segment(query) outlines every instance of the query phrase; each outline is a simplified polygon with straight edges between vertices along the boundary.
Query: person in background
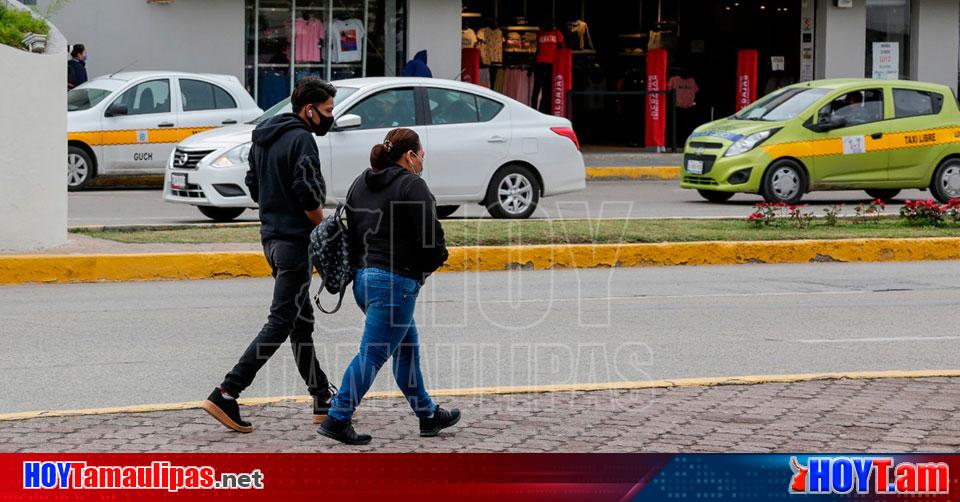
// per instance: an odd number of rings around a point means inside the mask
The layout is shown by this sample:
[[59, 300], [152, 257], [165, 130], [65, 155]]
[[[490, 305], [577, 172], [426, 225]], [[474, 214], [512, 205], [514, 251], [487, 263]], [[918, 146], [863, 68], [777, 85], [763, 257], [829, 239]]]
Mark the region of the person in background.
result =
[[322, 222], [326, 188], [321, 172], [319, 152], [314, 136], [324, 136], [334, 123], [333, 112], [336, 87], [313, 76], [298, 81], [291, 97], [292, 113], [279, 114], [259, 124], [253, 132], [246, 183], [253, 200], [259, 203], [262, 245], [275, 282], [268, 320], [223, 381], [202, 404], [203, 409], [228, 428], [243, 433], [253, 432], [252, 424], [241, 419], [237, 398], [253, 381], [257, 373], [289, 337], [298, 370], [313, 399], [313, 421], [316, 425], [326, 418], [335, 389], [331, 387], [317, 360], [313, 339], [314, 320], [309, 291], [312, 272], [309, 260], [309, 237], [312, 230]]
[[419, 362], [419, 334], [414, 318], [417, 297], [425, 279], [443, 264], [448, 256], [442, 227], [437, 217], [435, 199], [421, 175], [425, 155], [418, 134], [408, 128], [390, 130], [382, 144], [375, 145], [371, 152], [371, 166], [354, 181], [346, 200], [347, 227], [352, 261], [357, 267], [353, 289], [355, 300], [366, 316], [360, 348], [344, 374], [340, 392], [334, 399], [327, 418], [318, 429], [319, 434], [350, 445], [362, 445], [371, 442], [371, 436], [357, 433], [350, 422], [356, 408], [373, 383], [381, 367], [392, 357], [395, 381], [419, 420], [420, 437], [436, 437], [440, 430], [455, 425], [461, 417], [459, 409], [445, 410], [434, 403], [426, 390]]
[[87, 50], [83, 44], [74, 44], [71, 51], [71, 58], [68, 62], [67, 76], [68, 80], [68, 90], [72, 89], [86, 82], [88, 78], [86, 67], [87, 55]]
[[427, 63], [427, 58], [428, 54], [426, 50], [420, 50], [402, 69], [400, 75], [406, 77], [421, 77], [432, 78], [433, 76], [431, 71]]

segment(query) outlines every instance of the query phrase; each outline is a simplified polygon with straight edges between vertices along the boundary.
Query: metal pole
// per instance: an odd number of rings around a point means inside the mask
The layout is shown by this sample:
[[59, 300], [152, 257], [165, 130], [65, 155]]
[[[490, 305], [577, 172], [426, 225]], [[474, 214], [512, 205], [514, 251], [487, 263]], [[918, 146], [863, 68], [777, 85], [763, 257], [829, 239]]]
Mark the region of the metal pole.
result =
[[259, 38], [260, 34], [259, 25], [259, 17], [260, 11], [259, 4], [259, 0], [254, 0], [254, 50], [253, 67], [254, 79], [253, 92], [255, 101], [259, 102], [258, 96], [259, 78]]
[[291, 24], [290, 29], [291, 35], [290, 42], [291, 46], [290, 55], [290, 76], [289, 78], [290, 84], [289, 90], [291, 95], [295, 85], [295, 77], [296, 39], [297, 35], [296, 22], [296, 0], [292, 0], [291, 7]]
[[[362, 76], [367, 77], [367, 49], [370, 31], [368, 28], [369, 16], [369, 0], [364, 0], [364, 15], [363, 24], [364, 30], [362, 60]], [[386, 47], [386, 41], [384, 43]]]
[[332, 71], [332, 44], [338, 42], [339, 34], [334, 32], [333, 21], [333, 0], [328, 0], [327, 5], [327, 36], [326, 53], [325, 74], [325, 78], [327, 81], [331, 81]]

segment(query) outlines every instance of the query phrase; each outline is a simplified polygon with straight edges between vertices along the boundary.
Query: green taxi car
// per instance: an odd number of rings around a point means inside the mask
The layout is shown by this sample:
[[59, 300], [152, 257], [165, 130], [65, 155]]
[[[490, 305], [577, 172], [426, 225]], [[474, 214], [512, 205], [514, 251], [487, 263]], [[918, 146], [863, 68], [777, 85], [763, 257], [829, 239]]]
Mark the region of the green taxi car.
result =
[[870, 197], [885, 200], [895, 197], [902, 189], [928, 189], [941, 203], [960, 196], [960, 110], [955, 96], [948, 86], [914, 82], [860, 79], [814, 81], [788, 86], [764, 97], [732, 116], [700, 126], [689, 137], [684, 149], [681, 188], [696, 189], [707, 201], [724, 202], [737, 193], [757, 193], [768, 201], [795, 204], [808, 192], [818, 190], [865, 190]]

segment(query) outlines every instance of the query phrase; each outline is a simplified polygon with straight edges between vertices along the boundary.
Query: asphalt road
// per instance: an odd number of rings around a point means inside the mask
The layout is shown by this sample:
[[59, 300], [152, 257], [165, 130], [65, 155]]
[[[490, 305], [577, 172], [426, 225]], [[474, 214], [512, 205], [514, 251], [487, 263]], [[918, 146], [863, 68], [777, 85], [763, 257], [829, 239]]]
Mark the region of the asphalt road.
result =
[[[424, 288], [417, 314], [423, 344], [422, 357], [428, 384], [433, 388], [542, 384], [850, 370], [957, 369], [960, 365], [960, 337], [955, 330], [960, 294], [960, 262], [770, 265], [495, 272], [475, 274], [439, 274]], [[265, 320], [271, 286], [269, 279], [140, 283], [0, 286], [0, 412], [178, 402], [202, 399], [231, 366]], [[321, 363], [336, 383], [357, 347], [362, 316], [350, 301], [338, 315], [320, 315], [315, 337]], [[245, 396], [276, 396], [306, 393], [293, 364], [291, 351], [283, 346]], [[375, 388], [393, 388], [390, 372], [383, 372]]]
[[[739, 194], [725, 204], [707, 203], [694, 191], [680, 189], [675, 181], [610, 181], [589, 183], [585, 191], [542, 199], [535, 217], [598, 218], [683, 217], [725, 216], [732, 217], [747, 217], [755, 203], [761, 201], [760, 196]], [[207, 223], [211, 222], [193, 206], [165, 203], [159, 190], [100, 190], [69, 194], [69, 225], [134, 225]], [[819, 192], [808, 195], [804, 200], [816, 214], [821, 214], [823, 207], [838, 203], [846, 204], [845, 212], [852, 213], [853, 205], [869, 200], [863, 191], [843, 191], [839, 192]], [[461, 208], [453, 217], [487, 217], [486, 211], [477, 204]], [[903, 191], [897, 200], [930, 198], [930, 193], [917, 190]], [[248, 210], [237, 221], [257, 221], [257, 212]], [[899, 209], [898, 204], [890, 204], [887, 213], [896, 214]]]

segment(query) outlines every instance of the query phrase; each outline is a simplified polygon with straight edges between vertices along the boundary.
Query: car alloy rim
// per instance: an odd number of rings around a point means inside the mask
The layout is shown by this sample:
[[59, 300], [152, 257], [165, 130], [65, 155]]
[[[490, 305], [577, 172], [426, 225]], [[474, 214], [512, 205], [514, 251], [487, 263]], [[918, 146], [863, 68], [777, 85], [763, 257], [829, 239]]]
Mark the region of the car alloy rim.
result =
[[774, 174], [772, 178], [772, 185], [773, 191], [777, 198], [783, 200], [789, 199], [796, 195], [799, 188], [800, 181], [797, 172], [791, 168], [784, 167], [778, 169]]
[[949, 197], [953, 198], [960, 197], [960, 165], [950, 165], [945, 169], [941, 178], [941, 186], [943, 190]]
[[526, 177], [520, 174], [512, 173], [505, 177], [501, 182], [498, 188], [498, 196], [501, 207], [510, 214], [520, 214], [527, 210], [532, 203], [533, 195], [532, 185]]
[[79, 154], [68, 154], [68, 182], [70, 186], [78, 186], [84, 182], [88, 174], [89, 169], [85, 160]]

